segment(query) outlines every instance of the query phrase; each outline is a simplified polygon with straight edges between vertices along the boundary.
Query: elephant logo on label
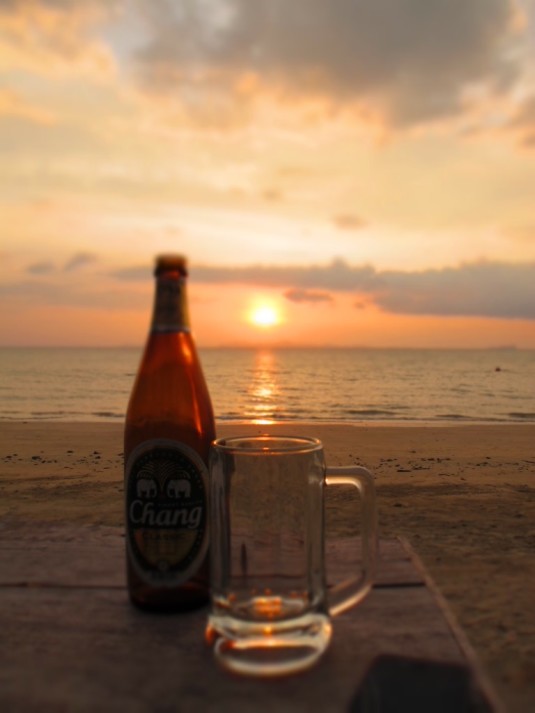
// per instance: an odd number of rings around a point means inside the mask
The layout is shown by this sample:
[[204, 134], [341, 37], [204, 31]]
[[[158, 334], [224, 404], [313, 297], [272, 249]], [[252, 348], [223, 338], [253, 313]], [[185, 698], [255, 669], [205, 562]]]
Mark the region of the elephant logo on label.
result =
[[176, 478], [174, 479], [170, 479], [167, 483], [167, 493], [168, 497], [175, 498], [189, 498], [191, 495], [191, 485], [188, 479], [182, 478]]
[[147, 499], [156, 497], [158, 489], [156, 481], [151, 477], [141, 477], [137, 479], [136, 485], [137, 497]]

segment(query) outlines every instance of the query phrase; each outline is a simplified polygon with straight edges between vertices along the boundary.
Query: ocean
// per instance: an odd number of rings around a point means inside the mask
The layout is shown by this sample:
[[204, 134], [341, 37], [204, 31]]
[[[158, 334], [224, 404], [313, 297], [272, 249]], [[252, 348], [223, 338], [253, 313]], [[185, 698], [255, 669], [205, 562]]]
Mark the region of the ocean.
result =
[[[535, 422], [535, 351], [522, 350], [304, 349], [201, 349], [200, 354], [217, 420], [265, 423], [274, 420], [348, 422]], [[124, 417], [130, 392], [141, 354], [141, 348], [1, 348], [0, 353], [0, 420], [78, 421], [121, 421]]]

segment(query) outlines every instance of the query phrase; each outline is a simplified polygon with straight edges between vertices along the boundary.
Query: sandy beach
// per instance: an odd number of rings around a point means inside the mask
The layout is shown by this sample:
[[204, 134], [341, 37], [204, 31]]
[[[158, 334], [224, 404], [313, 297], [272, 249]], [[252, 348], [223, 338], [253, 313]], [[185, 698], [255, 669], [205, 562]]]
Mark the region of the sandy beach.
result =
[[[285, 423], [271, 426], [219, 425], [219, 436], [250, 432], [279, 432], [317, 436], [323, 440], [330, 465], [361, 464], [374, 471], [378, 492], [381, 536], [404, 535], [420, 556], [466, 634], [508, 711], [526, 713], [535, 710], [535, 441], [534, 425], [492, 425], [418, 426]], [[123, 527], [123, 487], [122, 424], [3, 422], [0, 431], [0, 518], [7, 523], [14, 520], [101, 524]]]

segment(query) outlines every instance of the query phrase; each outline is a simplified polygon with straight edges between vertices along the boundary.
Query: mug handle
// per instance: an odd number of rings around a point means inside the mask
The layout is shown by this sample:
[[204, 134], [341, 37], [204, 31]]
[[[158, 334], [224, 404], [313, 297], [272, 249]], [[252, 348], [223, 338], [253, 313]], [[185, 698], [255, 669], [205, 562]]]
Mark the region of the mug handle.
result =
[[329, 615], [334, 616], [358, 604], [368, 593], [372, 587], [377, 558], [377, 517], [375, 488], [372, 473], [365, 468], [360, 466], [345, 466], [341, 467], [327, 467], [325, 482], [327, 486], [334, 485], [352, 485], [359, 491], [361, 501], [362, 523], [362, 573], [360, 577], [352, 577], [332, 587], [329, 592]]

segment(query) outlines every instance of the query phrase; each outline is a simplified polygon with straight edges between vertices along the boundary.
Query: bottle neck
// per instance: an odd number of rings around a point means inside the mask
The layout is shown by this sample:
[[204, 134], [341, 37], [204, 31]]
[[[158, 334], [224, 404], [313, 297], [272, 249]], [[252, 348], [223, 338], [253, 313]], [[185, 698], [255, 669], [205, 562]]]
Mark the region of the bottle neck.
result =
[[182, 276], [170, 275], [164, 273], [156, 277], [156, 283], [154, 307], [151, 328], [151, 333], [190, 332], [190, 326], [186, 290], [186, 279]]

